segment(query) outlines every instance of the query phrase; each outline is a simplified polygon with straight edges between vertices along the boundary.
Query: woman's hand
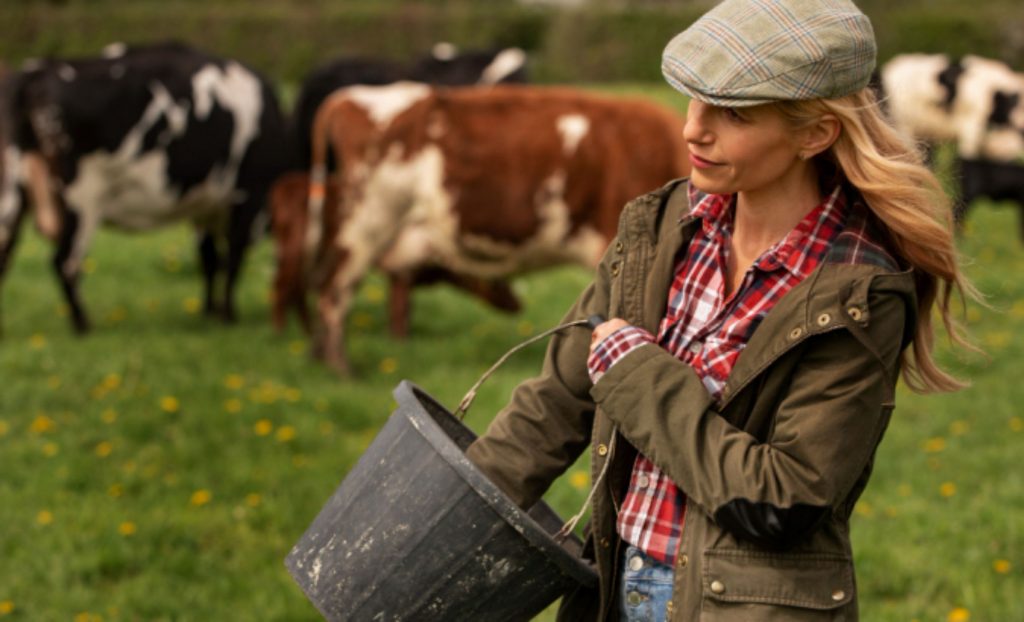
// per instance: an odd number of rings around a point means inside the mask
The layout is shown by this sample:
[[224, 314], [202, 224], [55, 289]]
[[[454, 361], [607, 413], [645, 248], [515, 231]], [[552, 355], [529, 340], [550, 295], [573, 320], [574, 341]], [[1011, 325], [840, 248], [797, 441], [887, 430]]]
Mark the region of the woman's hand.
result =
[[590, 345], [590, 352], [593, 352], [599, 343], [605, 338], [621, 328], [629, 326], [629, 323], [620, 318], [614, 318], [600, 324], [593, 330]]

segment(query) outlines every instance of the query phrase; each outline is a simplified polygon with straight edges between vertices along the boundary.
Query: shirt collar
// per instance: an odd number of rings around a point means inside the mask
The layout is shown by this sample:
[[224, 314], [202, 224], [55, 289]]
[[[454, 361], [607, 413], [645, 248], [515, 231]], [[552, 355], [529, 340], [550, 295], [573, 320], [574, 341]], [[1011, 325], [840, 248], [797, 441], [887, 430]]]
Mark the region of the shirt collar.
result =
[[[844, 222], [846, 210], [846, 198], [841, 185], [836, 185], [823, 202], [807, 213], [804, 217], [785, 237], [759, 257], [754, 266], [764, 271], [770, 271], [783, 267], [796, 276], [805, 276], [803, 266], [807, 265], [806, 260], [810, 255], [821, 256]], [[691, 182], [689, 192], [691, 209], [689, 215], [701, 219], [704, 234], [710, 237], [718, 235], [731, 235], [733, 223], [733, 206], [735, 202], [735, 195], [708, 194], [696, 189]]]

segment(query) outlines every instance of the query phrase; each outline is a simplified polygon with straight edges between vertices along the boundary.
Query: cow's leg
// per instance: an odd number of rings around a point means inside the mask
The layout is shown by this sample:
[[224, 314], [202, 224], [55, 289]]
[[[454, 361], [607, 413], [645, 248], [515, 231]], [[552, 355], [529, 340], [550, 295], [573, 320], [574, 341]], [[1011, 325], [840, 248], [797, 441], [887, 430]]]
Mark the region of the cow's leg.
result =
[[62, 223], [58, 237], [56, 251], [53, 257], [53, 264], [62, 288], [66, 301], [69, 306], [73, 328], [79, 335], [89, 331], [91, 325], [78, 293], [78, 285], [81, 272], [81, 264], [96, 224], [88, 217], [83, 218], [76, 212], [65, 209], [62, 212]]
[[[12, 195], [12, 200], [20, 199], [18, 205], [14, 206], [11, 211], [0, 224], [0, 280], [1, 282], [10, 263], [11, 257], [20, 237], [20, 233], [27, 209], [27, 199], [21, 191], [15, 191]], [[2, 311], [0, 312], [0, 337], [3, 333]], [[1, 202], [5, 197], [0, 197]], [[0, 205], [0, 210], [5, 206]]]
[[225, 274], [222, 314], [224, 321], [232, 323], [237, 322], [237, 314], [234, 301], [235, 288], [245, 256], [252, 239], [254, 223], [264, 199], [265, 192], [253, 190], [244, 203], [237, 206], [231, 212], [228, 234], [228, 253]]
[[389, 278], [389, 327], [391, 335], [401, 340], [408, 336], [409, 322], [411, 310], [411, 294], [413, 283], [413, 277], [407, 273], [391, 274]]
[[215, 315], [219, 310], [215, 295], [215, 288], [216, 278], [220, 268], [220, 258], [218, 253], [216, 236], [209, 230], [197, 230], [198, 240], [198, 251], [204, 283], [204, 313], [209, 316]]

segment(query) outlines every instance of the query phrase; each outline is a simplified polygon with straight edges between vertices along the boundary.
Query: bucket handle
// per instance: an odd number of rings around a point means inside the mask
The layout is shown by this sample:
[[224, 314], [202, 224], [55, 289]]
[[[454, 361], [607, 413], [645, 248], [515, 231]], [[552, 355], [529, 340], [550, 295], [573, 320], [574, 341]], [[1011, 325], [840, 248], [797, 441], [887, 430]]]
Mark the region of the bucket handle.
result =
[[[565, 329], [577, 326], [587, 326], [594, 329], [600, 324], [606, 321], [602, 315], [594, 314], [583, 320], [576, 320], [565, 323], [540, 333], [513, 347], [494, 363], [469, 390], [460, 402], [454, 413], [460, 421], [464, 419], [465, 415], [476, 396], [477, 390], [510, 356], [524, 348], [540, 340]], [[615, 441], [618, 434], [618, 425], [613, 426], [607, 459], [598, 477], [594, 482], [588, 495], [579, 512], [570, 518], [554, 536], [555, 542], [561, 542], [573, 532], [576, 526], [585, 513], [598, 487], [604, 479], [611, 461], [611, 456], [614, 451]]]
[[513, 347], [495, 362], [467, 392], [460, 402], [454, 413], [460, 421], [464, 419], [465, 415], [476, 396], [476, 392], [485, 381], [512, 355], [524, 348], [538, 341], [567, 328], [586, 325], [593, 329], [606, 320], [600, 314], [590, 315], [587, 319], [570, 321], [540, 333]]

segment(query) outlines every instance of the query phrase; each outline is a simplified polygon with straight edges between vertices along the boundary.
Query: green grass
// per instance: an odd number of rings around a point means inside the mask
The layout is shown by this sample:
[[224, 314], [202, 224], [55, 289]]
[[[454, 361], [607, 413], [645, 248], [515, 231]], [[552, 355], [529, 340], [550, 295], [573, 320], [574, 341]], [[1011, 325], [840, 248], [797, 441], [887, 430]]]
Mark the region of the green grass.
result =
[[[589, 276], [581, 269], [565, 268], [518, 279], [514, 285], [527, 307], [519, 316], [501, 315], [443, 285], [416, 292], [411, 339], [396, 342], [385, 331], [384, 283], [375, 276], [362, 287], [353, 316], [349, 350], [359, 377], [344, 382], [308, 359], [303, 334], [293, 325], [281, 336], [270, 327], [267, 297], [274, 253], [265, 241], [251, 255], [240, 290], [241, 323], [227, 328], [196, 313], [200, 288], [190, 231], [183, 227], [146, 235], [98, 234], [82, 290], [96, 327], [85, 339], [72, 336], [49, 263], [49, 247], [32, 233], [26, 236], [3, 286], [3, 336], [0, 353], [0, 620], [317, 620], [317, 614], [288, 575], [281, 561], [393, 409], [392, 389], [406, 377], [451, 408], [491, 362], [524, 337], [556, 323]], [[901, 391], [894, 419], [878, 454], [874, 477], [857, 509], [853, 529], [862, 612], [865, 621], [1024, 620], [1024, 473], [1020, 465], [1024, 423], [1024, 383], [1020, 382], [1024, 317], [1024, 250], [1018, 237], [1017, 208], [984, 205], [973, 212], [963, 243], [969, 272], [990, 298], [991, 308], [969, 307], [969, 326], [990, 357], [958, 356], [943, 348], [942, 360], [975, 383], [959, 394], [922, 397]], [[539, 344], [516, 356], [484, 386], [467, 420], [480, 432], [516, 383], [537, 370], [543, 349]], [[548, 494], [549, 501], [564, 516], [576, 511], [586, 492], [586, 458]]]

